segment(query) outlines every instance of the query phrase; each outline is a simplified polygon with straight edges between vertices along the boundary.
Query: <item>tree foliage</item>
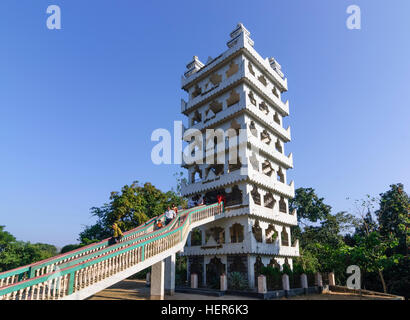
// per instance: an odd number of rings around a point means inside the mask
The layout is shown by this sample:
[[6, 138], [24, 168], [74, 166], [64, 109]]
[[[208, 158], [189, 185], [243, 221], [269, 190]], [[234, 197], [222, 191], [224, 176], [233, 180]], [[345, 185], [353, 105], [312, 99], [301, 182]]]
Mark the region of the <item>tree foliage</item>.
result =
[[[292, 206], [298, 210], [298, 221], [304, 220], [302, 228], [295, 228], [293, 236], [297, 236], [300, 240], [300, 256], [294, 260], [294, 270], [299, 270], [305, 272], [325, 272], [334, 271], [336, 275], [336, 282], [345, 286], [347, 265], [357, 264], [365, 276], [363, 286], [369, 288], [409, 296], [408, 288], [410, 287], [409, 271], [405, 271], [409, 263], [407, 251], [409, 240], [408, 228], [409, 220], [409, 197], [405, 192], [402, 184], [390, 185], [390, 190], [380, 194], [380, 198], [374, 198], [368, 195], [363, 199], [355, 201], [355, 210], [354, 214], [343, 212], [331, 214], [331, 207], [324, 203], [324, 199], [317, 196], [312, 188], [298, 188]], [[401, 276], [397, 275], [399, 270]]]
[[135, 228], [148, 220], [165, 212], [168, 206], [174, 204], [178, 206], [185, 204], [184, 200], [174, 191], [162, 192], [150, 183], [146, 183], [142, 186], [136, 181], [130, 185], [126, 185], [122, 187], [120, 192], [111, 192], [109, 202], [100, 207], [94, 207], [90, 209], [93, 216], [97, 217], [97, 223], [91, 226], [87, 226], [80, 234], [80, 240], [82, 244], [88, 244], [112, 236], [112, 225], [115, 221], [122, 231], [126, 231]]
[[38, 243], [33, 244], [29, 242], [17, 241], [15, 237], [8, 232], [4, 230], [5, 226], [0, 226], [0, 272], [12, 269], [29, 264], [45, 259], [49, 258], [57, 254], [57, 248], [53, 245]]
[[407, 255], [408, 253], [408, 247], [410, 243], [410, 234], [409, 230], [410, 218], [410, 199], [406, 192], [404, 192], [404, 185], [399, 183], [397, 184], [390, 185], [390, 189], [384, 193], [380, 194], [380, 207], [376, 212], [380, 226], [380, 234], [385, 237], [394, 236], [398, 241], [398, 245], [396, 249], [396, 252]]

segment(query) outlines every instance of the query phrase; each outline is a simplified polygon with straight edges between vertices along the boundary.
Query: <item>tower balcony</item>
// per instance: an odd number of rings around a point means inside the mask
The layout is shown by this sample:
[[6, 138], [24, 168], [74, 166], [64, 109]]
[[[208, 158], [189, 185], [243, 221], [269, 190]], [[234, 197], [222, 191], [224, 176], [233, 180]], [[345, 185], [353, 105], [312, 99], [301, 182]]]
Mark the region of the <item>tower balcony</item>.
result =
[[[228, 91], [232, 87], [238, 84], [243, 77], [243, 72], [239, 71], [227, 79], [223, 81], [217, 86], [210, 90], [191, 99], [187, 103], [182, 99], [181, 106], [181, 112], [185, 114], [194, 107], [199, 104], [202, 104], [214, 98], [220, 96], [224, 92]], [[243, 66], [239, 66], [239, 70], [243, 69]]]
[[295, 194], [294, 188], [294, 184], [293, 180], [288, 186], [288, 184], [277, 181], [275, 179], [257, 171], [253, 170], [249, 170], [249, 180], [265, 188], [272, 190], [276, 193], [280, 194], [287, 198], [294, 198]]
[[295, 257], [299, 256], [299, 245], [298, 241], [294, 241], [294, 245], [290, 246], [280, 246], [276, 244], [258, 243], [253, 249], [249, 242], [245, 241], [239, 243], [225, 243], [217, 245], [207, 246], [208, 245], [198, 246], [185, 246], [183, 250], [183, 255], [191, 256], [194, 255], [198, 256], [203, 255], [214, 255], [247, 254], [262, 254], [279, 256], [286, 257]]
[[261, 123], [263, 123], [283, 140], [288, 143], [291, 139], [291, 133], [290, 126], [286, 129], [284, 128], [273, 120], [273, 116], [268, 118], [266, 114], [264, 113], [257, 107], [252, 104], [248, 104], [247, 107], [247, 111], [252, 115], [258, 119]]
[[268, 88], [264, 86], [252, 76], [249, 72], [250, 71], [246, 71], [245, 83], [247, 83], [251, 88], [256, 89], [255, 91], [271, 104], [276, 106], [277, 109], [279, 109], [280, 113], [285, 116], [289, 116], [289, 99], [285, 102], [284, 102], [274, 95]]
[[275, 211], [272, 209], [256, 205], [252, 205], [250, 209], [250, 214], [276, 222], [282, 224], [291, 226], [295, 226], [298, 224], [296, 212], [295, 209], [291, 214], [280, 212]]
[[248, 171], [247, 168], [242, 168], [239, 170], [237, 170], [228, 174], [223, 174], [219, 176], [207, 180], [201, 179], [200, 181], [188, 184], [183, 184], [181, 188], [181, 195], [186, 196], [199, 193], [210, 190], [217, 189], [225, 185], [234, 184], [241, 181], [246, 181], [248, 177], [247, 174]]
[[286, 78], [282, 78], [276, 71], [272, 69], [270, 62], [268, 58], [263, 59], [260, 55], [253, 47], [253, 46], [246, 42], [244, 44], [244, 48], [246, 49], [249, 54], [250, 58], [259, 65], [259, 67], [263, 69], [273, 80], [279, 86], [282, 91], [287, 91], [288, 89], [287, 80]]
[[276, 150], [273, 143], [271, 144], [273, 145], [268, 145], [260, 140], [260, 139], [251, 134], [248, 136], [248, 140], [251, 144], [264, 153], [267, 154], [286, 169], [293, 168], [293, 154], [291, 153], [287, 156], [284, 154]]
[[211, 245], [191, 246], [185, 246], [183, 250], [183, 255], [214, 255], [225, 254], [223, 255], [230, 254], [228, 255], [235, 254], [243, 254], [251, 251], [250, 247], [248, 242], [244, 241], [240, 243], [227, 243]]

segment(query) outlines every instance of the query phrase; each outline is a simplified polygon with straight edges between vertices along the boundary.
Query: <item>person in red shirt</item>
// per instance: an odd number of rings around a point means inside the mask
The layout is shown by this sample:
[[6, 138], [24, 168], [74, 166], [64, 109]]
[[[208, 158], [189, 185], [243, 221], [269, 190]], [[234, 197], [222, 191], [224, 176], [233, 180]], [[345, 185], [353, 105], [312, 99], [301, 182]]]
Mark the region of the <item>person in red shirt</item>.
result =
[[217, 196], [218, 204], [221, 204], [219, 203], [224, 202], [225, 204], [226, 200], [226, 199], [224, 195], [219, 195]]

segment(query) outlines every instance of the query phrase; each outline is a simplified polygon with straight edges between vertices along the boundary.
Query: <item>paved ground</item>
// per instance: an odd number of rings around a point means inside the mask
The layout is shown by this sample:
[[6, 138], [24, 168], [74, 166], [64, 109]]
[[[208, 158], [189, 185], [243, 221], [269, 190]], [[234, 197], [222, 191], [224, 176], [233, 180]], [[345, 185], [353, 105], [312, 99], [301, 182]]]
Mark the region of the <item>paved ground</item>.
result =
[[[109, 288], [108, 288], [89, 298], [91, 300], [149, 300], [150, 288], [145, 286], [145, 281], [141, 280], [129, 280], [127, 279]], [[305, 295], [286, 298], [281, 298], [288, 300], [380, 300], [387, 299], [389, 298], [361, 295], [363, 296], [352, 294], [331, 292], [333, 293]], [[176, 293], [172, 296], [165, 295], [165, 300], [255, 300], [255, 298], [235, 296], [225, 295], [220, 297], [181, 293]]]
[[[128, 279], [111, 286], [113, 287], [108, 288], [89, 298], [91, 300], [149, 300], [150, 292], [150, 288], [145, 286], [145, 280], [128, 280]], [[255, 300], [254, 298], [234, 296], [225, 295], [220, 297], [200, 295], [196, 294], [176, 293], [172, 296], [165, 295], [165, 300]]]

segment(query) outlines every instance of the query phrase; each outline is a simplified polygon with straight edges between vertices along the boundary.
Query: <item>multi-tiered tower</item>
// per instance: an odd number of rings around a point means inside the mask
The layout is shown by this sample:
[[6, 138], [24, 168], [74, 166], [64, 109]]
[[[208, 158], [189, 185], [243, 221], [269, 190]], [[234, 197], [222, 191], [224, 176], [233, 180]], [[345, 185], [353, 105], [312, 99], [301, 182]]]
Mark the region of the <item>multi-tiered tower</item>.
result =
[[[209, 58], [206, 64], [201, 63], [196, 56], [187, 66], [187, 70], [182, 78], [182, 87], [189, 95], [188, 103], [182, 100], [182, 113], [187, 116], [189, 129], [196, 129], [203, 133], [202, 141], [189, 153], [193, 160], [184, 162], [183, 167], [188, 168], [188, 183], [182, 189], [183, 195], [189, 198], [203, 197], [207, 203], [217, 202], [217, 195], [225, 195], [225, 217], [203, 226], [191, 233], [183, 253], [188, 256], [188, 274], [194, 272], [198, 274], [200, 284], [211, 286], [219, 281], [219, 274], [224, 273], [240, 272], [248, 281], [250, 288], [254, 287], [262, 265], [282, 266], [287, 263], [292, 269], [292, 258], [299, 255], [298, 241], [292, 241], [290, 227], [297, 224], [296, 211], [289, 212], [288, 199], [294, 197], [294, 184], [287, 182], [287, 170], [293, 167], [292, 153], [286, 156], [284, 150], [285, 143], [290, 141], [290, 128], [283, 129], [283, 117], [289, 116], [289, 103], [281, 101], [281, 94], [287, 90], [287, 81], [281, 71], [281, 67], [274, 58], [264, 59], [255, 51], [249, 32], [241, 23], [230, 35], [231, 39], [227, 44], [228, 49], [216, 58]], [[225, 132], [225, 136], [219, 141], [219, 134], [205, 135], [209, 128]], [[231, 137], [234, 132], [239, 133], [239, 137], [231, 143]], [[236, 150], [240, 157], [235, 158], [235, 152], [229, 154], [230, 150]], [[193, 139], [191, 135], [187, 140]]]

